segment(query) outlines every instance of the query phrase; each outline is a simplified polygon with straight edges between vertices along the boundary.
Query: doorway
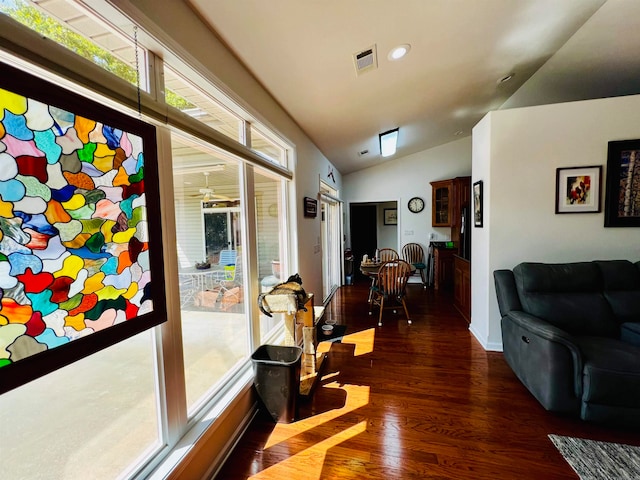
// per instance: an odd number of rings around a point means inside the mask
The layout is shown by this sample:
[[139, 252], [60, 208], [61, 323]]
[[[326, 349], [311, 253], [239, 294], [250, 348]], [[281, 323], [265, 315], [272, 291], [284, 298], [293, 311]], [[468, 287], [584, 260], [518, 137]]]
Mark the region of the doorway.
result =
[[354, 268], [356, 277], [364, 277], [359, 268], [364, 254], [374, 257], [373, 256], [377, 247], [377, 206], [374, 204], [350, 204], [350, 224], [351, 246], [352, 252], [354, 256]]

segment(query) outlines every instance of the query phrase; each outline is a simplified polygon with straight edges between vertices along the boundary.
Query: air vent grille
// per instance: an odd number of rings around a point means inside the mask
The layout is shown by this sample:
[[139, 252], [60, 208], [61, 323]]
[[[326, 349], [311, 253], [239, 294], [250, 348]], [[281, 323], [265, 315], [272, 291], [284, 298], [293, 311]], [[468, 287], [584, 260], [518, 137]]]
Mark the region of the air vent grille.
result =
[[377, 55], [375, 43], [374, 45], [364, 50], [357, 52], [353, 54], [354, 63], [357, 75], [361, 75], [361, 74], [377, 68]]

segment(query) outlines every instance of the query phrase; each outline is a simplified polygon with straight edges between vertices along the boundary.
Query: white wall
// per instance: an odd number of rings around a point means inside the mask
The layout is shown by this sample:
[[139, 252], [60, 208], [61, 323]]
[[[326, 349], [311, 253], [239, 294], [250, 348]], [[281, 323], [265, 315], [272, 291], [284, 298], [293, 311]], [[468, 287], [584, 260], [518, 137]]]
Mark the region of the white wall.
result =
[[398, 252], [398, 225], [384, 225], [384, 209], [397, 209], [398, 205], [397, 202], [386, 202], [377, 205], [377, 244], [378, 248], [392, 248]]
[[511, 268], [523, 261], [558, 262], [586, 261], [596, 259], [619, 259], [640, 260], [640, 228], [604, 228], [604, 213], [568, 214], [555, 214], [555, 189], [556, 167], [603, 165], [602, 204], [603, 210], [608, 141], [640, 138], [640, 95], [497, 111], [489, 113], [473, 130], [473, 181], [484, 180], [484, 228], [473, 230], [472, 259], [472, 332], [487, 349], [501, 350], [500, 320], [492, 274], [495, 269]]
[[[398, 201], [398, 248], [407, 243], [415, 242], [427, 247], [431, 233], [435, 234], [437, 240], [445, 240], [450, 238], [450, 228], [432, 228], [431, 223], [431, 186], [428, 182], [470, 175], [471, 169], [471, 136], [450, 143], [381, 164], [370, 168], [345, 175], [343, 179], [346, 220], [345, 231], [347, 238], [347, 245], [350, 245], [349, 224], [349, 203]], [[407, 204], [410, 198], [418, 196], [425, 200], [425, 209], [417, 214], [409, 212]]]

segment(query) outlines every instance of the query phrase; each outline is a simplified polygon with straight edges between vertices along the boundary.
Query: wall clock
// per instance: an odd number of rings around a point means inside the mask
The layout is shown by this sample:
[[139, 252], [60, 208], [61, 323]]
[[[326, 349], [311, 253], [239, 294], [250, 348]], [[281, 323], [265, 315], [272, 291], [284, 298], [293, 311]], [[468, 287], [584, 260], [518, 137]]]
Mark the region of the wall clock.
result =
[[418, 213], [422, 211], [424, 209], [425, 205], [424, 201], [422, 198], [418, 197], [414, 197], [409, 200], [408, 205], [409, 210], [414, 213]]

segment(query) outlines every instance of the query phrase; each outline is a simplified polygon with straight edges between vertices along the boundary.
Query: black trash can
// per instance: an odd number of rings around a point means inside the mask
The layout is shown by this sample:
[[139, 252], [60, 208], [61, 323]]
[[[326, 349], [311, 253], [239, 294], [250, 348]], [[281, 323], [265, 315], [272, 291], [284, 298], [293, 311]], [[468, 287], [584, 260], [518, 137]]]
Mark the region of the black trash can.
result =
[[287, 423], [293, 422], [297, 416], [297, 399], [299, 390], [302, 348], [294, 346], [262, 345], [252, 355], [255, 377], [254, 382], [257, 392], [265, 407], [276, 422]]

